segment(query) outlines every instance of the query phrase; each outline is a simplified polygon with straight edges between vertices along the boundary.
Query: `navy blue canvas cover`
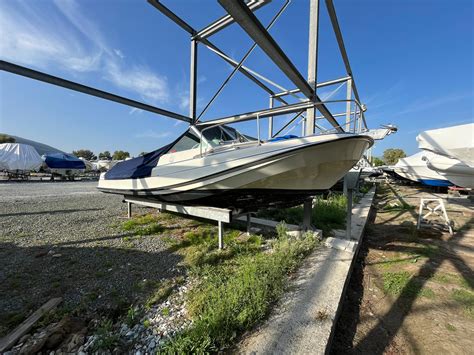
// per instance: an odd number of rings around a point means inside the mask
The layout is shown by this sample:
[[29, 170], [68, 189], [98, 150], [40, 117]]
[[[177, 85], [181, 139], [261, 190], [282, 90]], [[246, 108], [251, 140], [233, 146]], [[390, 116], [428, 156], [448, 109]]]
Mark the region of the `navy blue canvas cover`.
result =
[[84, 162], [80, 159], [72, 155], [63, 153], [50, 153], [43, 156], [45, 162], [48, 167], [52, 169], [85, 169], [86, 167]]
[[104, 175], [106, 180], [125, 179], [135, 179], [147, 177], [151, 175], [152, 169], [156, 166], [161, 155], [165, 154], [174, 143], [174, 142], [163, 147], [139, 157], [123, 161], [118, 163]]

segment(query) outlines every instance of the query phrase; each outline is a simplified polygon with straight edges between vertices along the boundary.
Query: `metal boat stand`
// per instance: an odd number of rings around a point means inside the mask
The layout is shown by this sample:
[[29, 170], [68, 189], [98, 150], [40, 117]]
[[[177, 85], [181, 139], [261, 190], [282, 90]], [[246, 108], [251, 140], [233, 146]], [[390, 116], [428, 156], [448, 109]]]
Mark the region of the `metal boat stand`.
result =
[[[430, 224], [425, 222], [428, 216], [433, 215], [444, 218], [444, 223], [448, 228], [450, 234], [453, 235], [452, 226], [447, 214], [443, 200], [439, 198], [420, 198], [420, 204], [418, 220], [417, 227], [418, 231], [422, 226], [429, 226]], [[425, 209], [429, 210], [424, 216], [423, 214]], [[431, 206], [435, 203], [434, 207]]]
[[[279, 222], [252, 217], [250, 213], [240, 214], [235, 214], [231, 209], [211, 207], [201, 206], [187, 206], [157, 201], [152, 201], [143, 198], [131, 196], [124, 196], [123, 202], [127, 202], [127, 214], [128, 218], [132, 218], [132, 204], [155, 208], [161, 211], [166, 211], [176, 213], [185, 216], [192, 216], [214, 221], [217, 221], [218, 231], [218, 248], [223, 250], [224, 246], [223, 238], [224, 232], [224, 223], [230, 223], [234, 221], [246, 222], [247, 229], [247, 233], [250, 234], [252, 224], [260, 225], [269, 228], [275, 228]], [[312, 199], [307, 199], [310, 203], [310, 208], [305, 205], [305, 214], [303, 227], [295, 225], [287, 224], [287, 227], [290, 234], [298, 234], [304, 231], [310, 230], [316, 233], [321, 233], [310, 225], [312, 206]]]
[[352, 218], [353, 196], [353, 191], [358, 189], [360, 175], [360, 171], [349, 171], [344, 177], [344, 183], [343, 192], [347, 199], [346, 222], [346, 234], [345, 236], [347, 240], [351, 240], [352, 224]]

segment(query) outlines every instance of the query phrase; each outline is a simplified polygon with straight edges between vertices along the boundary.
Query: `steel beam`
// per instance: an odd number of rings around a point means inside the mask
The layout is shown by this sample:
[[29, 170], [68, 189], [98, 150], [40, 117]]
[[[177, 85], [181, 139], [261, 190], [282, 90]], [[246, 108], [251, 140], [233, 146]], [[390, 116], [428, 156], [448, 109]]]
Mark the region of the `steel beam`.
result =
[[[202, 40], [209, 37], [225, 28], [235, 22], [233, 18], [229, 15], [226, 15], [215, 21], [204, 28], [198, 31], [194, 37], [194, 39]], [[269, 4], [272, 0], [252, 0], [247, 3], [248, 8], [252, 11], [255, 11], [265, 5]]]
[[[332, 80], [319, 83], [315, 86], [318, 88], [324, 87], [344, 82], [352, 78], [348, 76], [341, 78]], [[300, 90], [298, 89], [294, 89], [285, 91], [277, 93], [272, 97], [279, 97], [294, 94], [300, 92]]]
[[[319, 0], [311, 0], [310, 3], [309, 37], [308, 54], [308, 82], [314, 92], [314, 96], [316, 96], [317, 82], [317, 73], [318, 51], [318, 41], [319, 19]], [[308, 135], [314, 134], [315, 120], [317, 114], [316, 107], [307, 110], [306, 121], [305, 134]]]
[[314, 92], [301, 74], [272, 37], [252, 12], [248, 8], [242, 0], [218, 0], [221, 5], [248, 34], [282, 71], [301, 91], [307, 98], [313, 98]]
[[191, 41], [190, 68], [190, 78], [189, 101], [189, 116], [192, 118], [193, 122], [196, 120], [197, 114], [197, 82], [198, 48], [198, 43], [195, 39]]
[[195, 36], [196, 31], [188, 24], [182, 19], [164, 5], [158, 0], [148, 0], [148, 4], [149, 3], [162, 13], [169, 18], [184, 30], [190, 34]]
[[[347, 98], [346, 107], [346, 125], [345, 129], [348, 133], [350, 130], [351, 122], [351, 111], [352, 101], [351, 103], [352, 95], [352, 80], [348, 80], [346, 84], [347, 85], [346, 92], [346, 100]], [[355, 128], [355, 124], [354, 122], [354, 126]]]
[[1, 60], [0, 63], [0, 70], [2, 70], [33, 79], [69, 89], [104, 99], [140, 109], [186, 122], [191, 122], [190, 118], [177, 113], [146, 104], [107, 92], [87, 86], [67, 80], [41, 72], [24, 67], [8, 62]]
[[[328, 12], [331, 22], [337, 41], [339, 48], [346, 70], [347, 74], [353, 78], [353, 74], [350, 65], [347, 53], [346, 51], [342, 34], [338, 21], [334, 5], [332, 0], [325, 0]], [[352, 85], [355, 98], [360, 102], [360, 100], [355, 83], [353, 81]]]
[[233, 123], [251, 120], [259, 118], [264, 118], [292, 113], [304, 110], [315, 105], [319, 105], [307, 100], [306, 102], [293, 104], [284, 106], [276, 107], [272, 109], [267, 109], [245, 113], [221, 118], [201, 122], [197, 123], [197, 126], [202, 127], [207, 127], [207, 126], [224, 124]]
[[[166, 16], [170, 18], [174, 22], [184, 30], [193, 36], [197, 31], [169, 9], [157, 0], [148, 0], [149, 3]], [[262, 77], [244, 66], [240, 66], [239, 70], [242, 74], [252, 81], [269, 94], [272, 95], [276, 93], [268, 87], [261, 81], [256, 76]], [[212, 51], [223, 59], [235, 68], [239, 63], [230, 57], [207, 39], [204, 39], [200, 42], [207, 47]], [[278, 100], [284, 104], [288, 103], [284, 100], [279, 98]]]

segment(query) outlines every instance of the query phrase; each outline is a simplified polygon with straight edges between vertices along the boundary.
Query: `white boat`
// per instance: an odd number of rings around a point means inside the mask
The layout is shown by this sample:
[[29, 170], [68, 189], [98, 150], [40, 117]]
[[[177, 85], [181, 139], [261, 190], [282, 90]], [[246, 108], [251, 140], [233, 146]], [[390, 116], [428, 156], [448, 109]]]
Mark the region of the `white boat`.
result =
[[427, 152], [432, 152], [438, 154], [435, 156], [427, 156], [425, 160], [429, 168], [440, 174], [457, 186], [468, 188], [474, 188], [474, 123], [469, 124], [459, 125], [440, 129], [430, 130], [420, 133], [417, 137], [419, 147]]
[[474, 123], [454, 126], [438, 129], [425, 131], [419, 134], [417, 137], [419, 148], [425, 150], [433, 152], [437, 154], [456, 159], [474, 168]]
[[14, 143], [4, 143], [0, 145], [0, 170], [17, 173], [35, 171], [39, 170], [43, 162], [40, 155], [37, 152], [34, 147], [26, 144]]
[[191, 126], [185, 133], [172, 143], [154, 152], [118, 164], [108, 172], [101, 174], [98, 187], [101, 191], [124, 195], [132, 195], [171, 202], [240, 208], [247, 208], [272, 204], [296, 203], [318, 191], [330, 188], [361, 158], [365, 150], [373, 144], [373, 139], [365, 135], [346, 133], [313, 135], [300, 138], [274, 139], [264, 142], [243, 135], [233, 128], [226, 126], [213, 126], [200, 132], [195, 126]]
[[461, 161], [457, 159], [450, 158], [440, 155], [435, 155], [430, 158], [426, 157], [426, 161], [427, 167], [435, 171], [450, 181], [454, 184], [461, 187], [470, 188], [474, 188], [474, 167], [468, 165]]
[[401, 158], [393, 168], [395, 173], [404, 178], [415, 182], [419, 182], [425, 185], [432, 186], [450, 186], [453, 184], [442, 175], [428, 167], [426, 163], [426, 159], [431, 159], [437, 156], [434, 152], [422, 151], [405, 158]]

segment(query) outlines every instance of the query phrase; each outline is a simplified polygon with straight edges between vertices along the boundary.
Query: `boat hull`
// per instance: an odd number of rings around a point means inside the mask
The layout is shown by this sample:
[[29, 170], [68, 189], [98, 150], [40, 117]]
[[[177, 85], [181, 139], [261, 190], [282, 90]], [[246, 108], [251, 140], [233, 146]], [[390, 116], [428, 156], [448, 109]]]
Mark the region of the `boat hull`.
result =
[[435, 156], [427, 161], [427, 167], [435, 171], [443, 176], [454, 184], [461, 187], [468, 188], [474, 188], [474, 168], [464, 163], [457, 159], [454, 159], [442, 156]]
[[99, 187], [101, 191], [127, 195], [141, 196], [166, 202], [242, 208], [283, 204], [287, 204], [293, 200], [299, 202], [321, 190], [326, 190], [336, 183], [361, 157], [363, 153], [373, 142], [371, 138], [358, 135], [340, 134], [336, 135], [306, 137], [279, 142], [265, 143], [260, 146], [249, 147], [193, 159], [187, 162], [158, 166], [154, 176], [148, 178], [131, 180], [99, 180]]

